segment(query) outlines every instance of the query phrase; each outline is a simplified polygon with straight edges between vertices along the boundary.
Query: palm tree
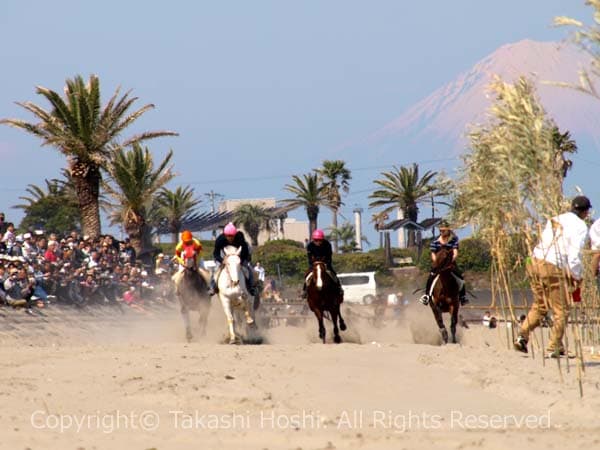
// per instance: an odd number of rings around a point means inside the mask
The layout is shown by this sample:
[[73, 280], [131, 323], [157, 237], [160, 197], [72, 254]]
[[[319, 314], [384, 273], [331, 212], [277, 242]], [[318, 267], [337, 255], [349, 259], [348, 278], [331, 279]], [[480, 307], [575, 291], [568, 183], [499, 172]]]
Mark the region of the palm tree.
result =
[[164, 187], [158, 192], [156, 199], [156, 205], [158, 209], [157, 214], [159, 219], [167, 221], [169, 230], [173, 235], [173, 243], [177, 243], [179, 233], [182, 229], [182, 224], [189, 219], [195, 214], [195, 208], [201, 203], [200, 199], [194, 198], [194, 189], [189, 186], [184, 187], [178, 186], [174, 192]]
[[[351, 178], [351, 173], [345, 166], [345, 162], [341, 160], [325, 160], [322, 167], [315, 171], [322, 177], [327, 188], [327, 195], [330, 205], [329, 207], [332, 211], [332, 228], [337, 230], [338, 222], [338, 211], [343, 204], [341, 200], [341, 194], [340, 190], [346, 193], [349, 193], [349, 181]], [[338, 252], [338, 243], [336, 239], [333, 243], [333, 248], [334, 252]]]
[[[0, 123], [21, 129], [42, 139], [42, 145], [48, 145], [56, 148], [67, 157], [69, 171], [72, 177], [77, 194], [81, 217], [83, 233], [96, 238], [101, 232], [99, 208], [99, 194], [102, 170], [107, 170], [107, 165], [110, 160], [112, 146], [121, 135], [124, 130], [155, 105], [148, 104], [133, 112], [128, 111], [138, 97], [129, 97], [129, 92], [119, 97], [120, 92], [118, 88], [103, 109], [101, 105], [100, 84], [97, 76], [91, 75], [87, 84], [80, 75], [67, 80], [63, 98], [56, 92], [41, 86], [36, 87], [36, 92], [41, 95], [50, 103], [51, 109], [47, 110], [31, 102], [17, 102], [17, 104], [33, 114], [40, 120], [37, 124], [18, 119], [2, 119]], [[169, 131], [155, 131], [138, 134], [124, 141], [123, 146], [162, 136], [178, 135]]]
[[[419, 177], [419, 171], [417, 163], [409, 167], [403, 167], [398, 168], [394, 166], [394, 170], [389, 172], [381, 172], [382, 178], [373, 182], [381, 187], [368, 196], [373, 200], [368, 206], [372, 208], [382, 206], [386, 207], [381, 212], [388, 213], [397, 208], [401, 209], [405, 217], [414, 222], [418, 221], [418, 203], [425, 201], [430, 194], [435, 191], [432, 181], [438, 172], [427, 171], [422, 177]], [[408, 246], [415, 246], [416, 242], [414, 230], [409, 230]]]
[[[347, 253], [355, 251], [357, 247], [355, 228], [351, 223], [347, 222], [338, 228], [332, 228], [330, 234], [330, 239], [334, 242], [342, 242], [341, 249], [342, 253]], [[361, 236], [361, 242], [369, 243], [365, 236]]]
[[240, 224], [250, 237], [252, 246], [258, 246], [258, 236], [261, 230], [267, 227], [271, 217], [262, 205], [247, 203], [239, 206], [234, 212], [234, 221], [239, 224]]
[[321, 183], [320, 178], [316, 173], [303, 174], [302, 177], [295, 175], [292, 178], [295, 184], [286, 184], [285, 189], [289, 192], [295, 195], [296, 198], [286, 199], [282, 202], [294, 208], [303, 207], [305, 208], [309, 222], [309, 236], [317, 227], [317, 222], [320, 206], [329, 206], [329, 201], [327, 195], [327, 186]]
[[29, 184], [25, 191], [30, 195], [18, 197], [26, 203], [14, 205], [13, 208], [23, 210], [25, 215], [20, 225], [20, 229], [25, 230], [33, 227], [46, 229], [48, 231], [61, 233], [79, 229], [79, 211], [76, 199], [69, 195], [69, 191], [65, 181], [55, 179], [49, 180], [45, 179], [46, 189], [33, 184]]
[[572, 139], [569, 130], [562, 134], [557, 126], [553, 126], [551, 132], [555, 150], [556, 152], [556, 163], [561, 170], [563, 178], [566, 178], [567, 172], [572, 168], [572, 160], [568, 158], [568, 155], [576, 153], [578, 149], [576, 141]]
[[157, 211], [154, 205], [156, 193], [168, 183], [174, 176], [169, 164], [174, 152], [170, 150], [163, 161], [155, 168], [152, 156], [148, 149], [143, 147], [138, 143], [133, 143], [130, 150], [118, 149], [114, 151], [113, 159], [110, 165], [109, 180], [104, 186], [108, 194], [115, 201], [112, 206], [111, 225], [122, 224], [131, 241], [132, 245], [138, 254], [151, 247], [151, 227], [148, 220], [151, 210]]

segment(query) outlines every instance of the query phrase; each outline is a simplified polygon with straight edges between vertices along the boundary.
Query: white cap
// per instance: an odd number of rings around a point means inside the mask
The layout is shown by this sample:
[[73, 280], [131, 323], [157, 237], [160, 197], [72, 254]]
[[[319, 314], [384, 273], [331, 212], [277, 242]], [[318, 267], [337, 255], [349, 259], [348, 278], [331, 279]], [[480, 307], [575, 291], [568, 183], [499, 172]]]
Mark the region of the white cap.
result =
[[44, 234], [44, 231], [42, 230], [35, 230], [34, 233], [35, 235], [39, 236]]
[[15, 240], [18, 242], [23, 242], [23, 235], [21, 234], [19, 234], [15, 236]]
[[24, 239], [30, 239], [32, 237], [31, 234], [32, 233], [25, 233], [23, 236]]

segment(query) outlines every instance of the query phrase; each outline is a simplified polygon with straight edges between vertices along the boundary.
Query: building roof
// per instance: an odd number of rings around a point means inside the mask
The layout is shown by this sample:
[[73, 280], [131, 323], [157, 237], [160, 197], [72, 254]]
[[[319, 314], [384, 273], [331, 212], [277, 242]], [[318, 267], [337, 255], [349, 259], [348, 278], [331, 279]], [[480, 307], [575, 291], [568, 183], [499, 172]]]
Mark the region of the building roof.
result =
[[399, 228], [403, 228], [410, 229], [418, 231], [424, 231], [436, 226], [441, 222], [442, 218], [430, 218], [426, 219], [419, 223], [414, 222], [409, 219], [400, 219], [394, 220], [385, 224], [379, 228], [379, 231], [392, 230], [398, 230]]

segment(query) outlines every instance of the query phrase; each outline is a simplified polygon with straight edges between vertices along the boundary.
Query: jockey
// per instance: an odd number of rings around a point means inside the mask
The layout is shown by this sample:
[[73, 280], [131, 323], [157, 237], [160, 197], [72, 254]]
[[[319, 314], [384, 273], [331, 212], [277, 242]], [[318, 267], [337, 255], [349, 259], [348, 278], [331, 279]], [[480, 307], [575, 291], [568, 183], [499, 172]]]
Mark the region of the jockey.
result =
[[181, 234], [181, 241], [176, 245], [175, 252], [175, 259], [179, 264], [179, 270], [172, 277], [176, 287], [176, 293], [178, 293], [178, 286], [183, 276], [183, 272], [185, 264], [184, 257], [193, 257], [196, 266], [198, 266], [198, 259], [202, 251], [202, 243], [193, 237], [192, 233], [188, 230], [184, 230]]
[[[466, 290], [462, 272], [456, 267], [456, 260], [458, 256], [459, 240], [450, 227], [448, 221], [442, 220], [439, 225], [440, 235], [430, 243], [430, 247], [432, 263], [436, 262], [436, 257], [439, 250], [444, 247], [447, 249], [452, 251], [452, 274], [461, 281], [459, 283], [461, 286], [459, 294], [459, 299], [462, 306], [469, 302], [466, 296]], [[436, 275], [433, 271], [431, 271], [427, 280], [425, 289], [425, 293], [420, 299], [420, 301], [423, 305], [427, 305], [432, 299], [429, 293], [430, 293], [431, 285]]]
[[[343, 302], [343, 289], [335, 271], [332, 266], [332, 247], [329, 241], [325, 239], [324, 232], [320, 229], [315, 229], [312, 234], [312, 240], [306, 246], [308, 261], [308, 271], [312, 270], [313, 263], [316, 261], [322, 261], [326, 264], [328, 273], [337, 286], [342, 300]], [[306, 298], [307, 294], [306, 277], [303, 286], [302, 298]]]
[[224, 227], [223, 233], [216, 238], [213, 256], [215, 262], [218, 263], [218, 267], [210, 283], [209, 295], [213, 295], [218, 292], [217, 281], [222, 269], [223, 257], [222, 253], [225, 247], [230, 246], [237, 248], [241, 248], [240, 259], [243, 267], [246, 267], [248, 273], [247, 282], [247, 289], [251, 296], [255, 296], [256, 292], [253, 273], [253, 268], [251, 265], [251, 255], [249, 246], [242, 232], [237, 230], [234, 224], [230, 222]]

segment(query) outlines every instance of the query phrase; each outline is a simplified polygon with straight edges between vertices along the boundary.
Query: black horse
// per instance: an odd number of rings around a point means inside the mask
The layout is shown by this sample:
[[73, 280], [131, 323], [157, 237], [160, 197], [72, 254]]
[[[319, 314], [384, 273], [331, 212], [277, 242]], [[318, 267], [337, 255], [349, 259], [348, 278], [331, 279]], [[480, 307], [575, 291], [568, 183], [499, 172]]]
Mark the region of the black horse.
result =
[[207, 282], [203, 276], [199, 273], [197, 265], [193, 257], [188, 257], [184, 259], [184, 271], [178, 287], [178, 296], [181, 307], [181, 312], [186, 330], [186, 338], [189, 342], [192, 338], [191, 326], [190, 322], [189, 311], [197, 311], [199, 315], [200, 335], [206, 335], [207, 320], [210, 307], [210, 297], [207, 290]]
[[459, 283], [453, 273], [454, 265], [452, 258], [452, 251], [442, 247], [436, 254], [436, 261], [433, 265], [432, 271], [435, 275], [432, 285], [432, 301], [429, 303], [438, 326], [444, 343], [448, 343], [448, 333], [444, 324], [442, 313], [450, 313], [451, 317], [451, 323], [450, 327], [452, 336], [452, 343], [456, 343], [456, 327], [458, 320], [458, 315], [460, 306], [459, 297]]
[[[342, 300], [340, 294], [339, 289], [335, 282], [328, 274], [326, 264], [321, 261], [314, 261], [312, 270], [307, 277], [307, 293], [308, 305], [315, 315], [318, 321], [319, 331], [319, 336], [325, 344], [326, 340], [326, 332], [323, 321], [325, 311], [329, 313], [333, 324], [334, 340], [335, 343], [341, 343], [341, 338], [339, 334], [339, 330], [346, 331], [346, 325], [341, 315], [340, 306]], [[339, 329], [338, 328], [338, 318], [339, 320]]]

